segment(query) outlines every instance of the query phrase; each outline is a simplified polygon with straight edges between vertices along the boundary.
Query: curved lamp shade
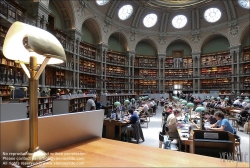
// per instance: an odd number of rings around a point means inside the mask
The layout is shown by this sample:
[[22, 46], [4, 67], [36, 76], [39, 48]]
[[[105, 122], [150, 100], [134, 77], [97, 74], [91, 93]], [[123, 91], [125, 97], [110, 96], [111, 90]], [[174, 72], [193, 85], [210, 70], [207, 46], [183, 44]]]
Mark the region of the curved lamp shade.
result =
[[237, 99], [240, 99], [240, 96], [237, 96]]
[[222, 98], [218, 97], [217, 96], [217, 100], [220, 100]]
[[116, 107], [121, 105], [120, 102], [118, 102], [118, 101], [114, 103], [115, 108]]
[[5, 57], [11, 60], [14, 60], [26, 63], [29, 63], [31, 55], [37, 57], [37, 64], [42, 64], [46, 57], [50, 57], [48, 64], [58, 64], [62, 63], [66, 60], [66, 56], [63, 48], [61, 44], [55, 36], [48, 32], [42, 29], [17, 21], [12, 24], [8, 31], [4, 41], [3, 48], [3, 53]]
[[229, 99], [227, 96], [224, 100], [228, 101]]
[[133, 99], [132, 97], [131, 101], [135, 101], [134, 97]]
[[184, 99], [179, 99], [180, 102], [184, 101], [182, 100]]
[[187, 101], [185, 100], [184, 99], [181, 103], [185, 105], [187, 104]]
[[131, 102], [128, 100], [126, 100], [125, 99], [124, 104], [129, 104]]
[[245, 102], [250, 103], [250, 99], [246, 99]]
[[214, 96], [211, 96], [212, 101], [214, 98]]
[[195, 112], [200, 112], [204, 111], [205, 113], [206, 109], [207, 108], [201, 107], [197, 107], [195, 110]]
[[249, 99], [248, 95], [247, 97], [246, 95], [245, 99]]
[[187, 105], [185, 106], [190, 107], [194, 107], [194, 104], [192, 103], [187, 103]]

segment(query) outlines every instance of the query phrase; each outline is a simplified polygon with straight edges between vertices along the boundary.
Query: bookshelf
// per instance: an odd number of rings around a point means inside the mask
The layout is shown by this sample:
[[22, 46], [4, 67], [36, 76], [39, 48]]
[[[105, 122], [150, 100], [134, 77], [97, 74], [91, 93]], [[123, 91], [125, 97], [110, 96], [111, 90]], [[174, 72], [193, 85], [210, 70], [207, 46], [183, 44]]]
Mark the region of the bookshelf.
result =
[[173, 68], [174, 66], [174, 62], [172, 57], [170, 58], [166, 58], [165, 61], [165, 68]]
[[124, 100], [128, 99], [135, 98], [136, 95], [134, 94], [110, 94], [108, 95], [101, 95], [100, 98], [101, 103], [105, 106], [107, 105], [107, 101], [108, 102], [110, 103], [108, 104], [113, 106], [114, 104], [114, 102], [119, 101], [122, 105], [124, 102]]
[[96, 80], [95, 76], [91, 75], [84, 74], [80, 74], [79, 77], [80, 81], [79, 79], [79, 86], [80, 88], [89, 89], [95, 89], [96, 87]]
[[193, 69], [165, 69], [165, 78], [192, 78], [193, 73]]
[[183, 59], [183, 63], [182, 67], [185, 68], [192, 68], [193, 66], [193, 61], [192, 57], [184, 57]]
[[140, 69], [139, 72], [139, 77], [150, 78], [156, 78], [157, 76], [157, 70], [147, 69]]
[[81, 112], [85, 110], [85, 108], [84, 108], [88, 99], [92, 97], [90, 96], [85, 96], [83, 97], [78, 97], [67, 99], [54, 99], [53, 102], [53, 115], [64, 114], [68, 113]]
[[232, 70], [231, 66], [215, 66], [217, 67], [206, 68], [202, 68], [201, 71], [201, 76], [204, 77], [217, 77], [230, 76], [232, 74]]
[[201, 57], [201, 67], [212, 67], [216, 66], [231, 65], [232, 63], [232, 59], [230, 54], [227, 50], [227, 52], [214, 53], [203, 55]]
[[65, 73], [66, 73], [65, 70], [56, 69], [56, 86], [65, 86], [66, 77], [64, 76], [66, 76]]
[[[52, 109], [53, 109], [52, 107], [53, 97], [38, 97], [38, 116], [51, 115], [52, 115]], [[24, 103], [26, 104], [27, 116], [29, 116], [29, 98], [21, 98], [23, 99], [19, 99], [19, 103]]]
[[96, 74], [96, 63], [93, 61], [89, 61], [82, 59], [80, 59], [79, 67], [79, 71], [93, 74]]
[[218, 78], [214, 79], [201, 79], [201, 89], [210, 90], [231, 90], [231, 78]]
[[247, 47], [243, 49], [243, 61], [248, 62], [250, 62], [250, 47]]
[[158, 65], [157, 60], [159, 60], [155, 57], [149, 56], [136, 55], [135, 59], [134, 60], [134, 65], [138, 67], [149, 67], [158, 68]]
[[112, 51], [108, 51], [107, 55], [106, 62], [109, 63], [115, 64], [122, 65], [124, 66], [126, 61], [126, 57], [125, 57], [124, 53], [121, 53]]
[[0, 97], [10, 97], [11, 95], [11, 94], [10, 90], [9, 90], [7, 85], [0, 85]]
[[115, 66], [111, 65], [107, 65], [106, 68], [106, 72], [107, 76], [125, 76], [125, 68], [123, 67]]
[[80, 43], [79, 49], [80, 47], [79, 53], [81, 56], [93, 59], [97, 58], [96, 57], [96, 52], [97, 52], [95, 47], [92, 45], [82, 41]]
[[158, 87], [158, 81], [154, 80], [139, 80], [139, 89], [142, 90], [154, 90], [154, 91], [158, 89], [157, 85]]
[[250, 88], [250, 77], [244, 77], [243, 82], [243, 89], [249, 90]]
[[190, 90], [193, 90], [193, 81], [191, 80], [187, 80], [183, 81], [183, 90], [185, 91], [188, 90], [186, 91]]
[[123, 90], [127, 89], [125, 87], [125, 79], [121, 78], [107, 78], [107, 84], [106, 89], [109, 90]]

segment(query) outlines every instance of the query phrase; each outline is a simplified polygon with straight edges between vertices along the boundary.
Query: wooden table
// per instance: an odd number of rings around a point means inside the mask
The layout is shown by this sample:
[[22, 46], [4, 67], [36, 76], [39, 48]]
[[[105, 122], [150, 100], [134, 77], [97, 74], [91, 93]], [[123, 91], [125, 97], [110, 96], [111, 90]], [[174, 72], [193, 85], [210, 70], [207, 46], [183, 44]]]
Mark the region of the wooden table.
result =
[[119, 128], [119, 133], [118, 137], [120, 141], [121, 139], [121, 127], [127, 124], [125, 121], [114, 120], [110, 119], [112, 120], [104, 120], [103, 125], [106, 126], [106, 138], [115, 140], [115, 127], [118, 126]]
[[[33, 166], [36, 167], [42, 168], [51, 167], [115, 167], [221, 167], [249, 167], [249, 163], [239, 162], [240, 163], [225, 161], [220, 160], [222, 159], [192, 154], [175, 151], [167, 150], [158, 148], [129, 143], [101, 138], [95, 138], [82, 142], [71, 145], [50, 151], [50, 161], [41, 165]], [[68, 159], [65, 157], [69, 157]]]
[[233, 114], [237, 113], [235, 114], [241, 114], [239, 113], [243, 110], [241, 109], [231, 109], [233, 110], [229, 110], [230, 116], [233, 112]]
[[[189, 139], [189, 137], [182, 137], [182, 132], [180, 131], [183, 131], [179, 128], [180, 129], [177, 129], [181, 142], [185, 145], [185, 152], [193, 153], [192, 149], [192, 145], [193, 141], [192, 139]], [[187, 149], [188, 145], [189, 147], [189, 152]]]

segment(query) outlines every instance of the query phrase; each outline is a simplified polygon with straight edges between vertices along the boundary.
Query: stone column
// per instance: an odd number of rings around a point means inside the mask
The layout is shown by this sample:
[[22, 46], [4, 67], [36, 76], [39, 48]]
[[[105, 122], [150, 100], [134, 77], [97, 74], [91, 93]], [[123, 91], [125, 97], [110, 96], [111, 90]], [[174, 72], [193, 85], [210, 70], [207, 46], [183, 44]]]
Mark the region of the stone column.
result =
[[132, 93], [136, 92], [134, 90], [135, 81], [134, 80], [134, 66], [135, 54], [133, 54], [131, 55], [132, 67], [132, 74], [131, 72], [132, 78]]
[[[200, 77], [201, 73], [200, 75], [200, 56], [197, 56], [198, 68], [198, 76]], [[200, 79], [199, 77], [198, 80], [198, 93], [200, 93], [201, 84], [200, 83]]]
[[[200, 71], [200, 67], [201, 69], [200, 64], [200, 53], [202, 52], [198, 51], [196, 52], [192, 52], [193, 64], [193, 76], [195, 76], [195, 78], [193, 79], [197, 79], [197, 87], [196, 87], [196, 83], [194, 83], [195, 80], [193, 80], [193, 89], [194, 88], [196, 89], [197, 88], [198, 93], [200, 93], [201, 86], [200, 85], [200, 74], [201, 76]], [[195, 72], [196, 68], [198, 68], [197, 69], [197, 73]], [[196, 61], [197, 63], [197, 67], [196, 67]], [[193, 92], [195, 91], [194, 89]]]
[[[132, 88], [134, 88], [134, 58], [132, 57], [135, 57], [135, 51], [129, 51], [126, 53], [128, 60], [128, 79], [127, 77], [128, 81], [128, 93], [133, 93]], [[132, 67], [132, 71], [131, 69]]]
[[234, 77], [235, 73], [234, 64], [234, 58], [235, 60], [234, 55], [234, 51], [232, 50], [230, 50], [231, 59], [232, 59], [231, 65], [232, 71], [232, 75], [231, 79], [232, 85], [231, 84], [232, 91], [235, 89], [234, 86], [235, 88], [234, 83]]
[[240, 59], [239, 56], [239, 50], [240, 49], [236, 50], [236, 54], [237, 64], [237, 92], [236, 92], [239, 96], [240, 92], [240, 73], [239, 60]]

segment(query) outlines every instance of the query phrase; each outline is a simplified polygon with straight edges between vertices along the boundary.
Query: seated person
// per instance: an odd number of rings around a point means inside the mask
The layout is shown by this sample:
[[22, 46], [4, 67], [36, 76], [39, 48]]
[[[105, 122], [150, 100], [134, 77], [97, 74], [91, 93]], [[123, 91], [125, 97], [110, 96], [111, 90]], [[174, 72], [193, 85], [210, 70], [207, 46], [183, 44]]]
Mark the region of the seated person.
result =
[[218, 121], [216, 119], [212, 114], [211, 116], [210, 112], [205, 112], [206, 123], [207, 122], [209, 122], [210, 124], [214, 124]]
[[169, 106], [169, 109], [165, 112], [172, 114], [173, 110], [172, 106]]
[[166, 126], [167, 126], [169, 131], [168, 132], [169, 137], [172, 138], [179, 138], [179, 135], [177, 130], [177, 126], [179, 126], [182, 124], [178, 124], [177, 121], [177, 116], [178, 118], [181, 114], [181, 111], [176, 109], [174, 109], [173, 113], [169, 115], [166, 122]]
[[225, 131], [227, 131], [233, 134], [237, 133], [236, 132], [232, 126], [227, 119], [224, 118], [224, 113], [220, 111], [218, 111], [214, 113], [214, 115], [217, 121], [215, 124], [211, 125], [211, 126], [210, 130]]
[[247, 120], [247, 116], [249, 116], [250, 114], [249, 107], [245, 107], [240, 113], [237, 117], [237, 120], [236, 120], [238, 124], [242, 125], [244, 121], [245, 122]]
[[122, 127], [121, 130], [122, 140], [126, 139], [125, 138], [125, 132], [128, 130], [133, 130], [134, 128], [132, 124], [135, 124], [139, 119], [138, 115], [134, 114], [134, 111], [131, 109], [128, 110], [130, 117], [130, 118], [125, 120], [125, 122], [129, 123], [128, 124]]

